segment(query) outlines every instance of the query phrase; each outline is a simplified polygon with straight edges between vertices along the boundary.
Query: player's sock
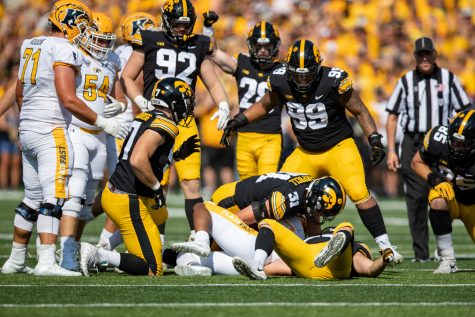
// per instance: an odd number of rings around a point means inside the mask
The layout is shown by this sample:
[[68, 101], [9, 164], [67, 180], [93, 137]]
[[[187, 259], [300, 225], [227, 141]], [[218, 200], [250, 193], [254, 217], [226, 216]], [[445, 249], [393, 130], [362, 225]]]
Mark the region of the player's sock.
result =
[[264, 227], [259, 230], [256, 240], [254, 259], [254, 263], [257, 265], [258, 269], [262, 270], [266, 259], [272, 252], [274, 248], [275, 242], [275, 236], [273, 232], [270, 228]]
[[99, 248], [98, 251], [99, 263], [106, 263], [110, 264], [115, 267], [119, 267], [119, 266], [121, 262], [121, 254], [117, 252], [106, 250], [102, 248]]
[[452, 221], [448, 210], [441, 210], [430, 208], [429, 213], [429, 217], [431, 225], [433, 229], [434, 234], [436, 238], [436, 242], [438, 254], [443, 258], [454, 258], [455, 256], [452, 240]]
[[203, 201], [203, 198], [199, 197], [201, 198], [191, 199], [185, 199], [185, 211], [186, 215], [190, 228], [190, 230], [194, 230], [193, 215], [193, 208], [195, 204], [204, 202]]

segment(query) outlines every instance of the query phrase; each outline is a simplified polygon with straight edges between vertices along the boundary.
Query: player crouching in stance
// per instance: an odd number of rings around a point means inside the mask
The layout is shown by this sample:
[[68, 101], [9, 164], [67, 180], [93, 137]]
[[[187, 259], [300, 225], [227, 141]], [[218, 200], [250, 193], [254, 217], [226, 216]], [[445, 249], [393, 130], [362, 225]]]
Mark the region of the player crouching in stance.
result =
[[[166, 78], [155, 82], [151, 103], [156, 109], [142, 113], [136, 117], [132, 123], [130, 132], [126, 139], [115, 170], [102, 194], [102, 207], [106, 213], [118, 226], [123, 237], [125, 245], [129, 253], [118, 253], [101, 249], [87, 243], [81, 243], [80, 266], [84, 275], [88, 275], [88, 267], [104, 261], [131, 275], [162, 275], [162, 248], [158, 226], [166, 220], [168, 216], [165, 206], [165, 198], [160, 182], [166, 169], [170, 166], [169, 157], [173, 147], [178, 131], [177, 125], [187, 126], [193, 117], [194, 104], [194, 93], [188, 84], [178, 78]], [[185, 158], [198, 150], [196, 146], [197, 139], [195, 135], [186, 140], [183, 144], [173, 155], [173, 159], [177, 161]]]

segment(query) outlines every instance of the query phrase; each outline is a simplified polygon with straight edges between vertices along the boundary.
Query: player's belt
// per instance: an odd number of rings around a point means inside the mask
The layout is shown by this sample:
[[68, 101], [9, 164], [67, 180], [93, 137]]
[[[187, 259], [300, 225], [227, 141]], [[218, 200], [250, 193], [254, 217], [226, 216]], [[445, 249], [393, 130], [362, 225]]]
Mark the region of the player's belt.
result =
[[96, 135], [102, 132], [102, 130], [94, 130], [81, 127], [80, 126], [80, 130], [90, 134]]
[[112, 193], [119, 194], [130, 194], [128, 193], [127, 193], [116, 188], [109, 182], [107, 184], [108, 188]]

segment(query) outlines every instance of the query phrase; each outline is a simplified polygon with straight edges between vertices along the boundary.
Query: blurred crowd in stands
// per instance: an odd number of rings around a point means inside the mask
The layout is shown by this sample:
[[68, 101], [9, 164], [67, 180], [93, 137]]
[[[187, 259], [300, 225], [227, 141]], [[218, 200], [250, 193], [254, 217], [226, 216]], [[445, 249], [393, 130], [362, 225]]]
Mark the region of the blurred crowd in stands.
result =
[[[308, 38], [316, 42], [323, 57], [323, 64], [342, 68], [349, 73], [357, 90], [377, 121], [380, 132], [384, 135], [387, 114], [384, 110], [386, 101], [400, 76], [413, 67], [413, 43], [418, 37], [427, 36], [433, 39], [438, 50], [438, 64], [451, 70], [459, 77], [471, 99], [475, 99], [475, 0], [334, 0], [328, 1], [308, 0], [195, 0], [194, 4], [198, 17], [194, 33], [202, 33], [202, 13], [209, 10], [215, 10], [221, 18], [214, 26], [218, 47], [232, 55], [247, 50], [246, 39], [247, 31], [259, 20], [269, 21], [278, 27], [282, 42], [279, 55], [283, 61], [289, 45], [297, 38]], [[23, 39], [48, 33], [47, 16], [54, 1], [38, 0], [0, 0], [0, 98], [8, 85], [16, 80], [20, 46]], [[16, 131], [18, 112], [14, 107], [0, 119], [0, 188], [17, 187], [20, 183], [20, 161], [16, 143]], [[92, 9], [109, 15], [118, 28], [122, 15], [135, 11], [145, 11], [160, 17], [161, 0], [103, 0], [85, 1]], [[196, 113], [200, 120], [202, 146], [219, 149], [220, 134], [216, 129], [216, 123], [208, 124], [210, 115], [214, 110], [211, 99], [202, 85], [198, 85], [197, 92], [198, 99]], [[400, 182], [397, 174], [387, 171], [385, 163], [368, 173], [368, 184], [377, 194], [395, 197], [401, 194]], [[233, 180], [236, 176], [230, 168], [233, 155], [229, 155], [227, 164], [214, 164], [204, 159], [203, 173], [204, 189], [210, 192], [221, 183]], [[235, 79], [231, 76], [221, 73], [220, 77], [225, 86], [231, 106], [237, 111], [237, 89]], [[292, 149], [293, 141], [288, 122], [284, 119], [285, 146]], [[361, 138], [361, 152], [370, 151]], [[355, 127], [355, 137], [362, 134]]]

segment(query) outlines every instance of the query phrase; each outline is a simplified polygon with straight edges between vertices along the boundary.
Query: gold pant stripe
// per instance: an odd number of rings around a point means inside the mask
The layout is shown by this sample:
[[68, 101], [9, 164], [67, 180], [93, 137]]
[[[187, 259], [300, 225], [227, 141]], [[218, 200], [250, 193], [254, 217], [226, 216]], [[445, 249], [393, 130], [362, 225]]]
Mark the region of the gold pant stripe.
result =
[[55, 192], [56, 198], [67, 198], [67, 181], [68, 175], [69, 157], [68, 146], [63, 128], [55, 128], [52, 132], [54, 140], [57, 153], [56, 161], [55, 180]]
[[211, 212], [221, 216], [227, 219], [228, 221], [239, 229], [255, 236], [257, 236], [257, 231], [251, 228], [247, 225], [238, 217], [235, 214], [230, 211], [219, 206], [211, 202], [205, 202], [205, 205], [209, 212]]

